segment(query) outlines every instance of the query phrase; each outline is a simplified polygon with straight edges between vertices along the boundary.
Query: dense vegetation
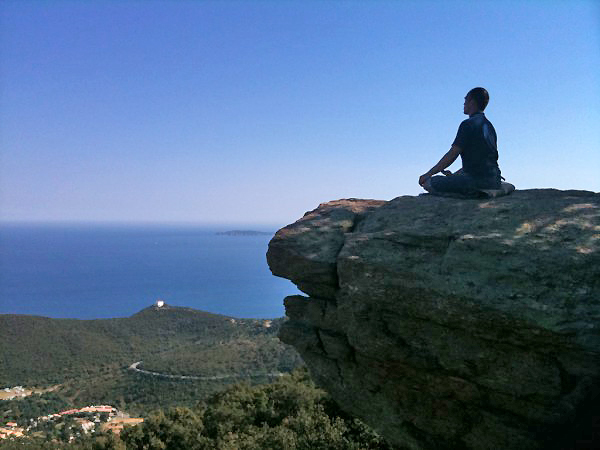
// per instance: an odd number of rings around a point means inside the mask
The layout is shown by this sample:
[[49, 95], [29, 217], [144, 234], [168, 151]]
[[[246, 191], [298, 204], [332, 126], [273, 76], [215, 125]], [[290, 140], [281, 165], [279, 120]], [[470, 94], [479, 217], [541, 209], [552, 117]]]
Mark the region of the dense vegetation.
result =
[[252, 386], [246, 383], [235, 385], [192, 408], [184, 407], [173, 407], [151, 413], [143, 424], [127, 428], [121, 434], [120, 440], [104, 433], [97, 436], [84, 436], [68, 444], [64, 442], [23, 441], [20, 448], [47, 448], [86, 449], [155, 449], [176, 450], [291, 449], [392, 449], [379, 436], [359, 421], [344, 415], [330, 399], [327, 394], [312, 383], [304, 369], [289, 376], [283, 377], [272, 383]]
[[[3, 344], [0, 350], [0, 386], [25, 385], [51, 385], [83, 375], [101, 373], [116, 366], [126, 366], [143, 359], [145, 369], [149, 363], [152, 369], [183, 371], [188, 370], [198, 370], [200, 374], [220, 373], [224, 370], [230, 372], [290, 370], [302, 363], [294, 350], [275, 339], [282, 319], [272, 320], [268, 328], [262, 320], [236, 319], [186, 308], [166, 306], [161, 308], [149, 307], [128, 318], [91, 320], [53, 319], [32, 316], [0, 315], [0, 340]], [[214, 352], [203, 360], [197, 356], [204, 352]], [[219, 346], [218, 359], [213, 358], [216, 346]], [[198, 360], [191, 367], [191, 358]], [[245, 352], [254, 346], [249, 355]], [[186, 361], [184, 366], [177, 361]]]
[[144, 369], [158, 372], [185, 375], [193, 374], [203, 376], [219, 375], [237, 373], [252, 375], [264, 373], [288, 372], [299, 365], [297, 353], [289, 351], [289, 347], [283, 346], [276, 336], [268, 335], [258, 335], [248, 339], [239, 338], [217, 343], [211, 347], [203, 346], [192, 343], [174, 351], [166, 352], [146, 358], [143, 362]]
[[[256, 383], [269, 381], [268, 373], [287, 372], [303, 364], [294, 349], [281, 343], [276, 337], [283, 319], [268, 321], [249, 319], [236, 319], [185, 308], [165, 306], [158, 308], [151, 306], [128, 318], [91, 320], [53, 319], [32, 316], [0, 315], [0, 388], [18, 385], [44, 387], [60, 384], [57, 394], [70, 406], [79, 407], [91, 404], [109, 403], [134, 415], [144, 414], [155, 408], [176, 405], [191, 406], [229, 385], [250, 377]], [[200, 376], [227, 375], [228, 378], [213, 380], [181, 380], [151, 376], [134, 372], [128, 369], [131, 364], [142, 360], [141, 368], [166, 374]], [[30, 414], [10, 407], [11, 403], [0, 403], [0, 414], [18, 422]]]
[[345, 416], [322, 390], [315, 387], [303, 371], [269, 384], [254, 386], [241, 384], [216, 395], [195, 409], [173, 408], [152, 414], [143, 425], [126, 429], [122, 437], [128, 448], [245, 449], [286, 449], [305, 448], [330, 449], [389, 448], [382, 439], [357, 420]]

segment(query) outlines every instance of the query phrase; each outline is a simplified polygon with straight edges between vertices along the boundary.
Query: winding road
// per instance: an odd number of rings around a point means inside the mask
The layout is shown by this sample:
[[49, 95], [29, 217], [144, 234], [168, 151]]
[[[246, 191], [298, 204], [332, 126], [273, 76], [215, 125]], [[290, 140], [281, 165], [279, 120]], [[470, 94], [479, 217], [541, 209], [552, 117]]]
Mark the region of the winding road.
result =
[[265, 377], [281, 377], [287, 374], [281, 372], [261, 373], [257, 373], [244, 375], [236, 374], [225, 375], [203, 376], [174, 375], [150, 371], [138, 368], [142, 361], [138, 361], [130, 365], [128, 369], [140, 373], [148, 375], [173, 379], [192, 380], [212, 381], [233, 378], [242, 378]]

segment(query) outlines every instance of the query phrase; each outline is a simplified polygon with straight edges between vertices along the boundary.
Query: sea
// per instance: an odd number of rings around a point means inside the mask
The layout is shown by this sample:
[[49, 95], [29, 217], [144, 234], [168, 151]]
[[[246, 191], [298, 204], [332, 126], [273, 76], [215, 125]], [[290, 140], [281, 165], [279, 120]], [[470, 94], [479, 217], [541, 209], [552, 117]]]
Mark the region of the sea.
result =
[[277, 228], [266, 230], [270, 234], [252, 235], [217, 234], [237, 229], [247, 229], [239, 226], [72, 224], [5, 224], [0, 224], [0, 314], [23, 314], [59, 318], [89, 319], [127, 317], [161, 300], [170, 305], [187, 307], [238, 318], [276, 318], [284, 315], [283, 298], [300, 292], [291, 282], [272, 275], [266, 263], [267, 244]]

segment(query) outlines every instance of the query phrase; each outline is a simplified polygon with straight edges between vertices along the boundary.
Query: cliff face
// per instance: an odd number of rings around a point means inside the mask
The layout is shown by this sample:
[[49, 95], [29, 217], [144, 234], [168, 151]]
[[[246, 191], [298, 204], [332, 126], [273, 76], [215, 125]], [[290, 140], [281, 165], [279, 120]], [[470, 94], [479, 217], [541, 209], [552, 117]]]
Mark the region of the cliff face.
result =
[[600, 194], [582, 191], [530, 190], [493, 200], [463, 200], [426, 196], [397, 198], [389, 202], [350, 199], [326, 203], [280, 231], [272, 238], [267, 256], [273, 274], [292, 280], [307, 296], [294, 296], [284, 299], [289, 320], [280, 331], [280, 339], [296, 347], [316, 379], [346, 411], [364, 420], [401, 448], [533, 449], [585, 447], [585, 440], [592, 438], [594, 416], [600, 429]]

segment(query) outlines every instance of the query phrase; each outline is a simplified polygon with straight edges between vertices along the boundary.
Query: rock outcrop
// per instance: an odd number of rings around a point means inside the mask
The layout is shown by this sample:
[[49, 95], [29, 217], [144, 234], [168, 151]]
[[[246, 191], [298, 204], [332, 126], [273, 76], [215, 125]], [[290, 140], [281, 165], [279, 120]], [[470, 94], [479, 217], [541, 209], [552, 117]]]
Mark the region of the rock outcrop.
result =
[[367, 422], [400, 448], [421, 449], [512, 449], [589, 448], [600, 425], [600, 194], [583, 191], [527, 190], [494, 200], [460, 200], [430, 196], [400, 197], [388, 202], [351, 199], [324, 203], [295, 223], [279, 230], [270, 243], [267, 258], [273, 274], [292, 280], [307, 296], [294, 296], [284, 299], [288, 319], [279, 336], [299, 351], [317, 382], [326, 389], [343, 409]]

